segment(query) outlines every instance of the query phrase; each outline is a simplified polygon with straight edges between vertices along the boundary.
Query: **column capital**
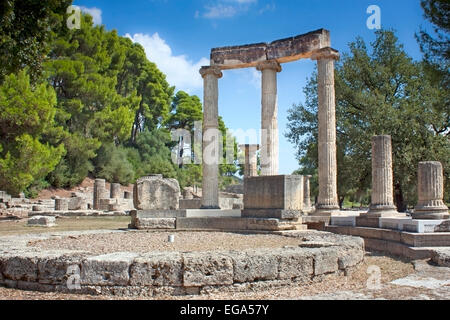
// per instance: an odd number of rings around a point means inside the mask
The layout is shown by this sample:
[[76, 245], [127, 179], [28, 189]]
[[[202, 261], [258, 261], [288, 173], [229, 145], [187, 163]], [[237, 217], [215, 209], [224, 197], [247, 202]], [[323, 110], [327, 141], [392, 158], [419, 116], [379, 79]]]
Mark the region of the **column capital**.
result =
[[205, 66], [201, 67], [200, 71], [199, 71], [203, 79], [206, 75], [210, 74], [213, 75], [217, 78], [222, 78], [223, 74], [220, 68], [216, 66]]
[[259, 63], [256, 67], [257, 71], [261, 71], [265, 69], [271, 69], [276, 71], [277, 72], [281, 72], [282, 70], [282, 68], [280, 64], [275, 60], [269, 60]]
[[325, 59], [334, 60], [338, 60], [340, 59], [340, 55], [338, 51], [329, 47], [325, 47], [325, 48], [320, 49], [313, 52], [311, 56], [311, 59], [314, 60], [320, 60]]

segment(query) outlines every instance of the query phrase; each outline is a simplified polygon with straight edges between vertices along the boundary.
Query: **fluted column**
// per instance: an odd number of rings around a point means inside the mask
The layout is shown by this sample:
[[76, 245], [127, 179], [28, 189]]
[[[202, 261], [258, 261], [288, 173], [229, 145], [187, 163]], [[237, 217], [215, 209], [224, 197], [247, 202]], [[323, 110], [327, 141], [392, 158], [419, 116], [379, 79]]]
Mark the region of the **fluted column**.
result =
[[262, 131], [261, 138], [261, 154], [260, 158], [261, 164], [261, 176], [269, 176], [278, 175], [279, 167], [279, 147], [278, 124], [277, 119], [278, 115], [277, 92], [277, 73], [281, 72], [282, 68], [278, 62], [273, 60], [260, 63], [256, 69], [262, 72], [262, 109], [261, 113], [262, 117], [261, 126]]
[[339, 213], [339, 206], [337, 192], [337, 169], [336, 146], [336, 129], [335, 106], [334, 69], [334, 61], [339, 59], [339, 53], [331, 48], [325, 48], [315, 52], [310, 59], [317, 60], [318, 70], [318, 121], [319, 133], [318, 154], [319, 164], [318, 169], [319, 173], [319, 192], [318, 201], [315, 214], [320, 215], [331, 215]]
[[219, 180], [220, 142], [221, 144], [220, 133], [218, 126], [218, 79], [222, 77], [222, 73], [220, 69], [216, 67], [201, 67], [200, 72], [204, 80], [204, 99], [203, 104], [204, 108], [203, 119], [203, 169], [202, 192], [202, 209], [219, 209], [219, 191], [218, 186]]
[[444, 193], [444, 189], [443, 168], [441, 162], [420, 162], [418, 169], [418, 202], [413, 214], [413, 219], [445, 219], [449, 218], [449, 212], [448, 208], [443, 201]]
[[257, 144], [247, 144], [239, 146], [241, 147], [239, 148], [244, 149], [245, 156], [244, 171], [244, 177], [251, 177], [256, 176], [258, 175], [257, 168], [257, 152], [259, 149], [259, 145]]
[[95, 210], [99, 210], [99, 206], [100, 198], [101, 200], [104, 196], [106, 188], [105, 185], [106, 185], [106, 181], [103, 179], [96, 179], [94, 183], [93, 200], [93, 209]]
[[371, 203], [368, 214], [368, 215], [376, 217], [398, 215], [397, 209], [394, 203], [393, 196], [394, 192], [393, 187], [392, 149], [391, 136], [387, 135], [382, 135], [372, 137], [372, 190]]
[[303, 190], [304, 194], [303, 199], [303, 210], [306, 214], [307, 213], [311, 212], [312, 207], [311, 206], [311, 198], [310, 183], [311, 175], [305, 175], [304, 178], [304, 183]]

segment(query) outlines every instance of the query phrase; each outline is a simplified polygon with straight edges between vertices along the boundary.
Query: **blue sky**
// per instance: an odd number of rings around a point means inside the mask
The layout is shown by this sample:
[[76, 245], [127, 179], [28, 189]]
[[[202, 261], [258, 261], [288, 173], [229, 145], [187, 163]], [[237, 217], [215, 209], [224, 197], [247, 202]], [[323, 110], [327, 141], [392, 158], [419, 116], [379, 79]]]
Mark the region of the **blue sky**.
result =
[[[374, 30], [367, 29], [366, 22], [370, 15], [365, 12], [370, 5], [378, 5], [381, 10], [381, 23], [383, 28], [393, 28], [408, 54], [415, 59], [421, 59], [421, 54], [414, 35], [422, 25], [428, 29], [429, 25], [424, 19], [419, 0], [338, 0], [278, 1], [266, 0], [126, 0], [75, 0], [74, 4], [93, 15], [96, 22], [104, 24], [108, 30], [116, 29], [121, 36], [128, 36], [145, 47], [148, 57], [166, 74], [170, 84], [203, 98], [202, 83], [198, 70], [201, 65], [209, 65], [210, 48], [261, 42], [269, 42], [323, 28], [330, 30], [332, 47], [342, 52], [348, 51], [348, 44], [360, 35], [368, 43], [374, 39]], [[260, 75], [255, 69], [242, 69], [224, 72], [224, 77], [219, 80], [219, 112], [230, 129], [259, 130], [261, 121]], [[289, 174], [298, 168], [294, 147], [285, 139], [288, 109], [295, 103], [304, 101], [302, 90], [314, 70], [314, 62], [310, 60], [302, 60], [283, 65], [283, 71], [278, 74], [278, 93], [280, 144], [280, 174]], [[254, 143], [258, 141], [238, 141]]]

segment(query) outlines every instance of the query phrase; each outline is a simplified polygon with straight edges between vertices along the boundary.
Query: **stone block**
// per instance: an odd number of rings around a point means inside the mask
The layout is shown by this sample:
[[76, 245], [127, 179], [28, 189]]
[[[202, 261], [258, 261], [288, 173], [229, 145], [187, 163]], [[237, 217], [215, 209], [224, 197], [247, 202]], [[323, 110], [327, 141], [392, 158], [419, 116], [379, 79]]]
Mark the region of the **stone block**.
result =
[[134, 198], [134, 207], [139, 210], [175, 210], [179, 209], [179, 201], [181, 193], [177, 179], [165, 179], [160, 175], [155, 175], [142, 178], [137, 181], [135, 185], [133, 194]]
[[286, 219], [296, 219], [302, 216], [302, 211], [298, 210], [293, 210], [271, 209], [245, 209], [243, 210], [242, 211], [242, 217], [245, 218], [257, 217], [258, 218], [265, 218]]
[[356, 266], [364, 260], [364, 250], [360, 249], [349, 249], [347, 250], [339, 250], [338, 262], [338, 266], [340, 270], [345, 270], [350, 267]]
[[446, 220], [444, 221], [435, 227], [435, 232], [450, 232], [450, 220]]
[[176, 227], [176, 218], [139, 218], [134, 221], [133, 220], [134, 226], [138, 229], [175, 229]]
[[56, 255], [52, 257], [48, 257], [44, 259], [39, 259], [38, 266], [38, 276], [39, 282], [45, 284], [62, 285], [66, 285], [68, 278], [72, 274], [69, 269], [80, 270], [80, 261], [82, 260], [81, 256], [62, 256]]
[[279, 279], [283, 280], [287, 279], [302, 278], [306, 278], [310, 277], [314, 274], [314, 270], [313, 255], [309, 250], [300, 249], [296, 248], [297, 249], [285, 249], [283, 255], [281, 255], [279, 262]]
[[356, 225], [356, 216], [332, 216], [330, 222], [331, 225], [340, 226], [350, 226], [355, 227]]
[[200, 209], [201, 207], [201, 199], [180, 199], [179, 202], [179, 207], [181, 210], [186, 209]]
[[234, 282], [244, 283], [246, 282], [274, 280], [278, 277], [278, 256], [269, 250], [248, 250], [241, 253], [233, 253], [231, 257], [233, 261], [234, 269]]
[[333, 273], [339, 270], [338, 261], [338, 251], [334, 248], [316, 248], [314, 249], [310, 249], [314, 256], [314, 275], [316, 276], [329, 273]]
[[28, 254], [24, 253], [19, 256], [11, 256], [7, 257], [3, 256], [2, 259], [1, 271], [5, 279], [13, 280], [18, 281], [28, 281], [30, 282], [37, 281], [38, 277], [38, 256], [33, 254]]
[[138, 254], [127, 252], [118, 252], [120, 253], [115, 253], [91, 257], [84, 259], [81, 265], [81, 285], [107, 286], [111, 286], [115, 285], [124, 286], [128, 285], [129, 281], [129, 269], [133, 262], [138, 256]]
[[223, 254], [217, 253], [187, 253], [183, 255], [183, 264], [184, 268], [183, 273], [183, 284], [187, 287], [198, 287], [210, 285], [231, 285], [233, 282], [233, 262], [231, 258]]
[[244, 210], [251, 209], [270, 209], [293, 210], [302, 210], [303, 206], [303, 177], [292, 175], [290, 176], [284, 175], [278, 176], [246, 177], [244, 181]]
[[181, 286], [183, 278], [183, 261], [182, 256], [178, 253], [156, 253], [154, 254], [146, 254], [136, 258], [130, 269], [130, 284], [133, 286]]
[[[73, 197], [68, 199], [67, 198], [68, 204], [68, 210], [87, 210], [87, 202], [85, 197]], [[64, 211], [63, 209], [62, 211]]]
[[33, 216], [28, 219], [28, 223], [27, 224], [28, 226], [37, 227], [52, 227], [56, 226], [56, 218], [51, 216]]

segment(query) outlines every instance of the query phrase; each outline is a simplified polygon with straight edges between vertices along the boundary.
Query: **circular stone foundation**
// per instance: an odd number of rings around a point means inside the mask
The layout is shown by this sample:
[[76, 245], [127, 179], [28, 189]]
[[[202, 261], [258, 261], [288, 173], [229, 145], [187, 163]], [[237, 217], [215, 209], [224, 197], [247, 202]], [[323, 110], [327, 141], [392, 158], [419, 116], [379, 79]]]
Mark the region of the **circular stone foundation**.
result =
[[[0, 284], [18, 289], [75, 293], [116, 295], [124, 296], [193, 295], [226, 290], [232, 292], [270, 288], [298, 283], [308, 283], [325, 280], [327, 275], [338, 274], [345, 275], [364, 259], [364, 241], [360, 238], [315, 231], [290, 232], [282, 235], [266, 234], [247, 234], [223, 232], [165, 232], [87, 231], [83, 232], [67, 232], [37, 235], [26, 235], [0, 238]], [[175, 235], [175, 243], [168, 243], [168, 235]]]

